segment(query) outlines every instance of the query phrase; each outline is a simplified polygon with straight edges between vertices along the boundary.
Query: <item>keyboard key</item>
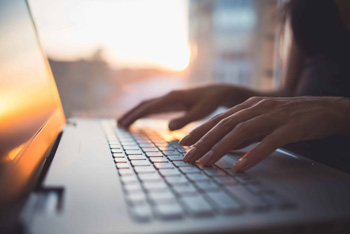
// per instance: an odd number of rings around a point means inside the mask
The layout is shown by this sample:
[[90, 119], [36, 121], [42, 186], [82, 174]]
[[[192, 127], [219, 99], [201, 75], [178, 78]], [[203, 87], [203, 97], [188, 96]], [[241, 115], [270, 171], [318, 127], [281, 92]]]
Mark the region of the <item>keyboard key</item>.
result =
[[197, 182], [195, 183], [197, 187], [201, 190], [207, 191], [218, 190], [220, 189], [218, 185], [211, 181], [207, 181], [203, 182]]
[[209, 177], [204, 174], [187, 174], [186, 176], [192, 181], [208, 181], [210, 180]]
[[126, 199], [128, 203], [133, 205], [145, 203], [147, 202], [146, 197], [144, 193], [131, 193], [126, 195]]
[[128, 156], [129, 160], [146, 160], [147, 159], [145, 155], [130, 155]]
[[183, 217], [183, 212], [181, 207], [176, 203], [171, 203], [173, 204], [162, 204], [156, 205], [154, 209], [155, 211], [155, 215], [159, 218], [165, 220], [175, 219], [179, 219]]
[[155, 172], [153, 173], [139, 174], [138, 176], [140, 180], [144, 182], [147, 181], [162, 181], [162, 179], [158, 173]]
[[124, 146], [124, 149], [127, 150], [139, 150], [140, 149], [139, 146], [135, 145], [131, 145], [133, 146]]
[[158, 147], [167, 147], [168, 145], [168, 143], [164, 141], [154, 141], [152, 138], [153, 143]]
[[243, 208], [240, 203], [239, 203], [229, 196], [229, 195], [222, 191], [209, 191], [211, 192], [207, 192], [206, 194], [212, 203], [219, 212], [227, 214], [236, 213], [242, 211]]
[[202, 196], [198, 195], [196, 196], [192, 196], [179, 198], [184, 207], [187, 212], [191, 215], [197, 217], [207, 216], [211, 216], [213, 213], [213, 209], [209, 204]]
[[129, 184], [124, 184], [124, 186], [123, 186], [126, 192], [131, 193], [139, 192], [143, 192], [142, 189], [141, 185], [138, 183], [134, 184], [136, 183], [131, 183]]
[[237, 182], [233, 177], [229, 176], [220, 176], [218, 177], [214, 177], [214, 181], [221, 185], [228, 185], [237, 184]]
[[134, 167], [143, 166], [151, 166], [150, 162], [147, 160], [135, 160], [131, 161], [131, 163]]
[[194, 167], [194, 165], [190, 163], [187, 163], [183, 161], [175, 161], [173, 162], [175, 166], [180, 167]]
[[152, 142], [151, 141], [146, 139], [141, 139], [143, 140], [139, 139], [141, 140], [137, 140], [136, 139], [137, 143], [142, 144], [151, 144]]
[[119, 169], [118, 171], [121, 176], [126, 176], [133, 175], [136, 173], [131, 169]]
[[129, 161], [125, 158], [116, 158], [113, 160], [117, 163], [126, 163]]
[[186, 174], [195, 173], [201, 173], [201, 172], [197, 167], [193, 166], [194, 167], [180, 167], [179, 170]]
[[159, 150], [155, 147], [142, 147], [142, 150], [145, 152], [159, 152]]
[[189, 151], [188, 149], [181, 148], [176, 150], [180, 151], [178, 152], [185, 153]]
[[228, 174], [232, 176], [234, 176], [238, 173], [236, 172], [235, 172], [231, 169], [224, 169], [224, 171]]
[[171, 169], [175, 168], [174, 165], [173, 165], [170, 163], [154, 163], [154, 167], [158, 169]]
[[150, 200], [153, 204], [162, 203], [171, 203], [175, 202], [175, 198], [174, 194], [169, 191], [165, 191], [163, 192], [151, 192], [147, 194]]
[[144, 204], [140, 205], [137, 205], [130, 207], [130, 213], [137, 221], [144, 222], [150, 221], [152, 217], [152, 212], [149, 206], [150, 205]]
[[131, 168], [130, 164], [128, 163], [124, 163], [126, 162], [122, 163], [116, 163], [116, 167], [119, 169], [127, 169]]
[[181, 173], [176, 169], [160, 169], [159, 172], [162, 176], [166, 177], [167, 176], [174, 176], [181, 175]]
[[145, 152], [145, 154], [149, 157], [163, 157], [163, 154], [160, 152]]
[[174, 155], [178, 155], [178, 152], [176, 151], [168, 150], [164, 150], [163, 153], [164, 154], [168, 156]]
[[189, 184], [189, 183], [188, 179], [184, 176], [180, 175], [182, 176], [177, 176], [167, 177], [165, 178], [168, 183], [172, 185], [185, 185]]
[[183, 161], [183, 156], [181, 155], [177, 155], [179, 156], [168, 156], [168, 159], [172, 161]]
[[122, 175], [121, 180], [124, 184], [131, 183], [139, 183], [139, 181], [136, 176], [123, 176]]
[[131, 140], [127, 142], [121, 142], [121, 144], [122, 144], [124, 148], [129, 146], [132, 147], [137, 147], [137, 143], [132, 140]]
[[165, 157], [154, 157], [150, 158], [150, 161], [154, 163], [161, 163], [159, 162], [163, 163], [167, 163], [170, 161]]
[[123, 153], [113, 153], [113, 157], [116, 158], [123, 158], [127, 156]]
[[136, 167], [134, 168], [137, 173], [152, 173], [156, 172], [155, 168], [152, 166], [153, 167], [149, 166], [143, 166], [139, 167]]
[[159, 146], [158, 148], [163, 151], [169, 150], [173, 150], [176, 149], [172, 146]]
[[143, 182], [143, 186], [146, 190], [150, 192], [155, 191], [164, 191], [168, 190], [168, 187], [165, 182], [161, 181], [160, 182], [154, 181], [145, 181], [147, 182]]
[[111, 149], [111, 152], [114, 153], [119, 153], [119, 154], [123, 153], [123, 150], [121, 149]]
[[268, 204], [262, 201], [261, 199], [250, 192], [244, 187], [241, 185], [238, 184], [236, 185], [225, 186], [225, 187], [233, 196], [237, 198], [245, 204], [248, 208], [248, 209], [255, 210], [265, 210], [269, 208]]
[[232, 164], [232, 163], [224, 159], [226, 158], [224, 157], [222, 158], [218, 161], [215, 163], [215, 167], [216, 166], [222, 169], [228, 169], [232, 171], [232, 169], [231, 169], [233, 165]]
[[208, 175], [211, 176], [215, 177], [220, 176], [226, 176], [227, 174], [223, 171], [219, 169], [209, 168], [210, 169], [206, 168], [203, 168], [203, 172]]
[[143, 152], [140, 150], [125, 150], [125, 153], [128, 155], [143, 155]]
[[175, 185], [171, 188], [175, 191], [174, 192], [181, 196], [194, 195], [198, 193], [197, 189], [192, 185], [190, 184], [183, 184], [181, 185]]
[[[143, 148], [146, 147], [150, 147], [151, 148], [155, 146], [151, 143], [140, 143], [139, 146]], [[158, 150], [157, 149], [157, 151], [158, 151]]]
[[258, 183], [258, 181], [254, 178], [250, 176], [247, 174], [240, 173], [236, 173], [235, 175], [235, 179], [240, 183], [245, 184], [249, 184]]

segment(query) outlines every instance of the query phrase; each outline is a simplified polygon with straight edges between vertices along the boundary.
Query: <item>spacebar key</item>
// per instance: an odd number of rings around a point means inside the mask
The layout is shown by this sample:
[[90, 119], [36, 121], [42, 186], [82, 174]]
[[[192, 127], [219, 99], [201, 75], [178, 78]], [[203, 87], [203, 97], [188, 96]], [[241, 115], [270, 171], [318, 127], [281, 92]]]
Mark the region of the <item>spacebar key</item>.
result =
[[190, 196], [182, 197], [180, 200], [183, 205], [185, 209], [189, 214], [194, 216], [196, 217], [205, 216], [209, 216], [213, 214], [213, 209], [203, 197], [198, 195], [199, 196]]

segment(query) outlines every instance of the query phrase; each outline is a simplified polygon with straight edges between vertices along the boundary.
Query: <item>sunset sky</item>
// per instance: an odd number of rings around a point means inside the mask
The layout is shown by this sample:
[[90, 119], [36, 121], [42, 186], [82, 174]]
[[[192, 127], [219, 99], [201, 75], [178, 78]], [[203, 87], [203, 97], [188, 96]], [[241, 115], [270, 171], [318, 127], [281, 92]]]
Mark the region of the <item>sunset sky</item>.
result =
[[54, 59], [65, 60], [71, 60], [89, 57], [99, 47], [103, 49], [105, 57], [112, 67], [139, 67], [152, 66], [177, 70], [185, 69], [188, 64], [190, 55], [188, 44], [188, 25], [187, 0], [181, 0], [69, 0], [29, 0], [38, 29], [41, 40], [48, 55]]

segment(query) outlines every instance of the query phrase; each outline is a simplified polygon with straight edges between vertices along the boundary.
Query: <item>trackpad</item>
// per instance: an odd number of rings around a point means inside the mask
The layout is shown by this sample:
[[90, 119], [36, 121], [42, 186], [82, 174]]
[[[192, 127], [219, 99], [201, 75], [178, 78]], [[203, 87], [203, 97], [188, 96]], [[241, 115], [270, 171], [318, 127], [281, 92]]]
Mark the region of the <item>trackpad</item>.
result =
[[[248, 174], [252, 173], [255, 174], [277, 174], [282, 172], [284, 173], [295, 170], [296, 167], [301, 168], [309, 167], [313, 165], [310, 161], [301, 159], [291, 154], [285, 153], [279, 150], [277, 150], [269, 156], [247, 171]], [[232, 168], [233, 164], [237, 161], [246, 153], [250, 150], [253, 146], [237, 151], [233, 151], [232, 153], [227, 154], [216, 163], [217, 166], [224, 169], [228, 169]]]

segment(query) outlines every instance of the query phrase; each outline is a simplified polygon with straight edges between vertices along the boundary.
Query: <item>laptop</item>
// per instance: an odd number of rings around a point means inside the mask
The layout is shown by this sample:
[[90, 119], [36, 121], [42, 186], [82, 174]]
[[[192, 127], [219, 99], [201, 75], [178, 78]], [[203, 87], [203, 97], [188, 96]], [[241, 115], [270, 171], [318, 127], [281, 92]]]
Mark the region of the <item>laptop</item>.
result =
[[151, 119], [139, 121], [130, 132], [117, 128], [114, 119], [85, 119], [81, 118], [65, 119], [59, 96], [48, 61], [40, 45], [28, 4], [25, 0], [0, 1], [0, 144], [0, 232], [21, 233], [229, 233], [349, 233], [350, 209], [350, 178], [349, 174], [287, 151], [279, 149], [258, 165], [245, 173], [233, 173], [230, 168], [241, 156], [240, 152], [228, 154], [212, 167], [202, 167], [182, 161], [183, 156], [189, 148], [178, 146], [179, 135], [168, 132], [163, 121]]

